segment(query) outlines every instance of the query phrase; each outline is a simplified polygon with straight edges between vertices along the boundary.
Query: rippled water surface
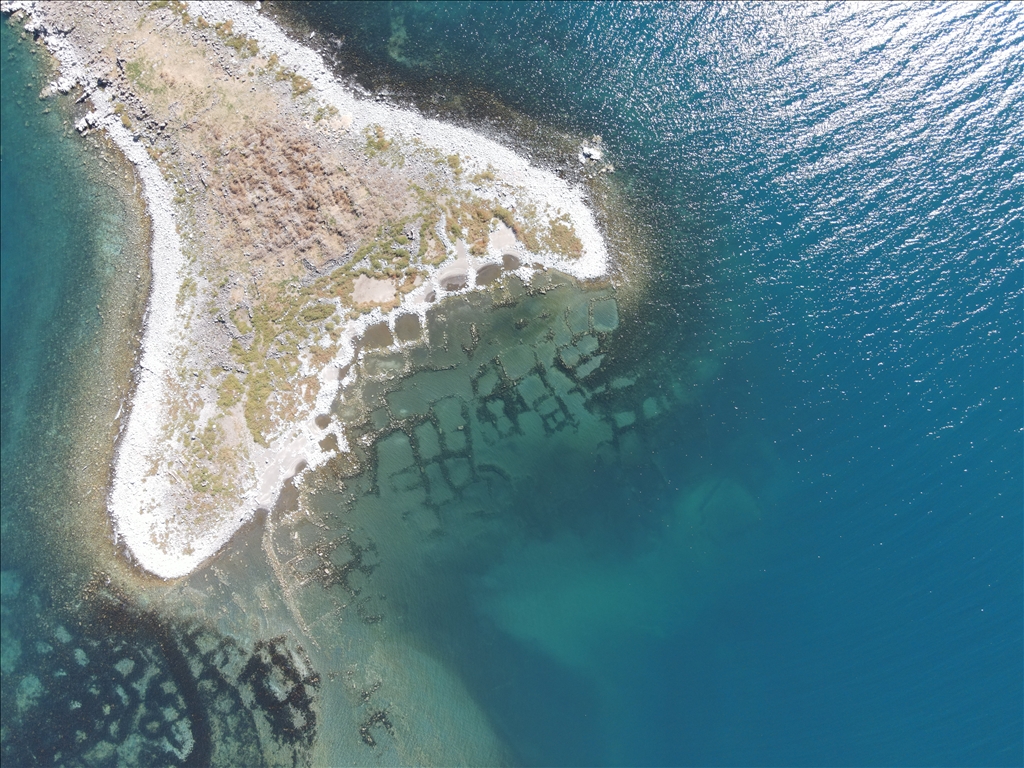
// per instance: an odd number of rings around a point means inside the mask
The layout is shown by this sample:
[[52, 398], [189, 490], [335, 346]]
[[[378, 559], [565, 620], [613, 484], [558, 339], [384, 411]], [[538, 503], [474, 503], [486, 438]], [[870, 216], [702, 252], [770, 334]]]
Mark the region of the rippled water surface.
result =
[[[503, 284], [482, 298], [439, 306], [421, 347], [371, 356], [349, 400], [333, 412], [362, 443], [363, 466], [334, 466], [317, 478], [313, 526], [277, 509], [217, 564], [182, 586], [175, 599], [207, 617], [253, 673], [216, 678], [248, 703], [277, 657], [258, 632], [291, 637], [293, 681], [314, 703], [320, 752], [337, 762], [762, 765], [1014, 765], [1024, 761], [1024, 660], [1021, 391], [1024, 98], [1024, 13], [1018, 5], [801, 5], [508, 3], [302, 3], [291, 18], [363, 86], [514, 142], [537, 159], [575, 173], [565, 137], [599, 135], [616, 172], [596, 191], [614, 248], [628, 265], [618, 288]], [[4, 450], [23, 391], [8, 381], [8, 334], [10, 222], [4, 202]], [[275, 736], [273, 706], [237, 728], [286, 754], [302, 742]], [[3, 544], [6, 634], [9, 569], [26, 570], [38, 555]], [[184, 655], [217, 644], [182, 628]], [[148, 636], [128, 641], [142, 664], [156, 642]], [[4, 185], [9, 184], [8, 91], [5, 84]], [[4, 708], [21, 684], [4, 665]], [[156, 658], [154, 673], [176, 679], [174, 665]], [[4, 526], [11, 517], [5, 456]]]
[[[653, 242], [647, 301], [627, 323], [642, 353], [634, 364], [680, 380], [698, 356], [715, 370], [694, 411], [682, 406], [646, 437], [643, 460], [578, 486], [563, 530], [514, 546], [467, 587], [480, 613], [455, 629], [431, 628], [459, 647], [453, 654], [521, 760], [529, 762], [790, 764], [1015, 762], [1021, 760], [1021, 216], [1024, 18], [1016, 5], [598, 5], [516, 4], [307, 7], [309, 18], [339, 38], [338, 62], [369, 86], [418, 96], [418, 104], [489, 123], [491, 95], [539, 120], [604, 139], [639, 223]], [[719, 514], [756, 504], [761, 524], [735, 537], [710, 536], [719, 547], [694, 579], [683, 573], [695, 552], [669, 532], [710, 483], [735, 483]], [[606, 536], [617, 524], [650, 537], [641, 545]]]

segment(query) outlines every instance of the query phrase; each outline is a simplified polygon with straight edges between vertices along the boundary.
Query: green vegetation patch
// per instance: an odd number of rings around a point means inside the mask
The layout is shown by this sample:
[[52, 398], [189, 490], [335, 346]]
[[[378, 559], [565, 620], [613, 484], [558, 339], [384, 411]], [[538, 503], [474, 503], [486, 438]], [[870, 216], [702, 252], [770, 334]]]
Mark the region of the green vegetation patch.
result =
[[569, 259], [575, 259], [581, 257], [583, 250], [583, 246], [569, 220], [567, 214], [552, 221], [545, 243], [551, 251]]
[[488, 166], [487, 169], [476, 174], [472, 178], [472, 182], [480, 187], [485, 183], [495, 181], [496, 176], [492, 167]]
[[255, 441], [267, 447], [268, 443], [267, 438], [272, 428], [271, 415], [268, 402], [274, 390], [271, 374], [269, 370], [264, 369], [250, 372], [246, 379], [247, 389], [244, 408], [245, 420]]
[[221, 409], [226, 410], [237, 404], [241, 399], [244, 393], [244, 388], [242, 383], [234, 373], [230, 373], [221, 383], [218, 389], [218, 405]]
[[157, 82], [156, 69], [155, 65], [144, 57], [140, 56], [125, 63], [124, 69], [127, 77], [134, 87], [142, 92], [152, 94], [161, 93], [167, 89]]
[[248, 320], [248, 315], [242, 308], [234, 308], [229, 314], [230, 318], [240, 334], [245, 335], [252, 331], [252, 327]]
[[195, 297], [197, 290], [197, 283], [193, 278], [187, 277], [182, 282], [176, 300], [176, 304], [179, 309], [183, 307], [191, 298]]
[[[379, 226], [375, 237], [361, 245], [350, 260], [350, 265], [357, 265], [365, 259], [369, 260], [372, 272], [377, 274], [395, 278], [403, 276], [410, 265], [409, 239], [404, 235], [404, 226], [410, 222], [407, 218], [402, 220], [385, 222]], [[362, 272], [371, 273], [365, 268]]]
[[323, 321], [334, 314], [335, 308], [334, 304], [322, 303], [317, 303], [302, 310], [300, 314], [303, 321], [307, 323], [318, 323]]
[[214, 28], [219, 38], [229, 47], [236, 51], [242, 59], [253, 57], [259, 53], [259, 49], [257, 41], [244, 35], [233, 33], [233, 20], [227, 20], [216, 24], [215, 23]]
[[392, 147], [393, 142], [387, 138], [383, 127], [378, 124], [365, 127], [364, 132], [366, 139], [365, 150], [370, 157], [374, 157], [380, 153], [388, 150]]
[[191, 443], [191, 447], [187, 471], [187, 480], [195, 494], [213, 496], [236, 492], [233, 484], [224, 478], [225, 470], [230, 470], [236, 467], [234, 455], [224, 444], [222, 427], [215, 421], [210, 421]]
[[396, 141], [388, 138], [382, 126], [374, 124], [364, 128], [363, 134], [366, 138], [365, 149], [366, 155], [371, 158], [377, 158], [380, 162], [388, 164], [394, 167], [403, 167], [405, 160], [405, 156]]
[[326, 118], [336, 117], [339, 114], [337, 108], [332, 105], [318, 107], [315, 112], [313, 118], [314, 123], [318, 123], [322, 120]]
[[186, 3], [181, 0], [156, 0], [150, 2], [148, 8], [154, 10], [169, 9], [180, 17], [183, 23], [187, 24], [191, 23], [191, 18], [188, 12]]
[[291, 85], [293, 97], [297, 97], [305, 94], [312, 89], [312, 83], [306, 78], [300, 75], [293, 70], [279, 66], [279, 59], [276, 53], [272, 53], [267, 60], [266, 71], [273, 72], [277, 81], [288, 81]]
[[[242, 392], [240, 396], [229, 374], [221, 384], [218, 395], [223, 399], [222, 407], [229, 407], [240, 399], [244, 402], [243, 412], [250, 432], [257, 443], [266, 446], [273, 427], [273, 411], [291, 402], [293, 408], [299, 401], [300, 386], [294, 380], [299, 371], [299, 349], [311, 339], [318, 339], [337, 328], [329, 320], [335, 314], [336, 304], [319, 300], [340, 285], [350, 286], [348, 271], [339, 270], [337, 283], [334, 275], [323, 277], [304, 287], [288, 281], [261, 289], [262, 299], [252, 307], [251, 314], [242, 308], [236, 308], [228, 314], [240, 332], [253, 335], [247, 345], [236, 339], [232, 342], [231, 353], [234, 360], [246, 370], [244, 380], [238, 379]], [[326, 330], [321, 324], [328, 320]]]

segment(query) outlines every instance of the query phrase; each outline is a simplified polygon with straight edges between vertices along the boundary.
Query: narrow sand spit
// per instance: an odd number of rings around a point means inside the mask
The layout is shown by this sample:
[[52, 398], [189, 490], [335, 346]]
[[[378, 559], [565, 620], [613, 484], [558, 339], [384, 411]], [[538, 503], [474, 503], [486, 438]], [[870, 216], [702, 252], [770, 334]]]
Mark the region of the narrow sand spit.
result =
[[[507, 186], [521, 190], [520, 202], [529, 204], [549, 218], [566, 215], [583, 247], [581, 256], [570, 260], [549, 252], [527, 254], [509, 229], [501, 227], [492, 235], [485, 257], [468, 258], [464, 241], [452, 242], [438, 229], [449, 258], [430, 269], [394, 310], [377, 309], [342, 324], [333, 359], [313, 370], [304, 362], [300, 371], [316, 380], [315, 401], [290, 423], [276, 430], [265, 445], [245, 443], [244, 484], [231, 508], [201, 516], [188, 515], [187, 485], [177, 470], [175, 447], [168, 438], [168, 403], [181, 351], [196, 347], [189, 321], [195, 308], [183, 289], [197, 274], [183, 254], [175, 192], [142, 141], [137, 140], [103, 88], [95, 85], [104, 74], [92, 53], [75, 47], [63, 14], [86, 7], [30, 2], [3, 2], [3, 12], [25, 11], [29, 18], [25, 28], [42, 37], [60, 64], [60, 79], [52, 87], [64, 93], [81, 84], [95, 106], [82, 127], [103, 130], [137, 169], [152, 222], [152, 290], [147, 311], [137, 385], [117, 454], [108, 506], [118, 536], [141, 567], [164, 579], [185, 576], [217, 552], [259, 508], [272, 508], [285, 481], [324, 464], [331, 454], [319, 448], [326, 435], [335, 434], [341, 451], [347, 450], [344, 435], [334, 425], [321, 426], [316, 415], [329, 413], [340, 387], [338, 372], [354, 360], [360, 336], [371, 326], [384, 324], [394, 332], [397, 317], [415, 313], [422, 321], [434, 297], [476, 289], [478, 269], [483, 283], [491, 280], [496, 262], [511, 264], [528, 280], [534, 264], [555, 268], [584, 280], [606, 276], [610, 267], [606, 245], [581, 191], [502, 146], [470, 131], [359, 97], [336, 80], [317, 53], [290, 40], [280, 28], [249, 5], [226, 2], [190, 2], [189, 13], [212, 24], [230, 21], [235, 32], [256, 40], [262, 53], [276, 55], [285, 66], [310, 82], [314, 99], [338, 112], [340, 124], [355, 133], [379, 124], [398, 139], [460, 157], [468, 174], [493, 169]], [[355, 282], [352, 298], [357, 303], [387, 304], [396, 298], [396, 281], [362, 276]], [[206, 415], [214, 406], [205, 394], [197, 407]]]

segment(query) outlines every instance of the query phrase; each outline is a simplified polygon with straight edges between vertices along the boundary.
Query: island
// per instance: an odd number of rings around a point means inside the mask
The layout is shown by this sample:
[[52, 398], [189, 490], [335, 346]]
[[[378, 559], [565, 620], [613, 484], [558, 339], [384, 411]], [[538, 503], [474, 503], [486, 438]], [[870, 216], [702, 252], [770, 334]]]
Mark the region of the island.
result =
[[[559, 274], [580, 282], [607, 283], [613, 271], [609, 251], [583, 187], [473, 131], [394, 106], [339, 81], [316, 51], [294, 41], [255, 4], [212, 2], [5, 2], [2, 9], [46, 45], [59, 62], [59, 76], [39, 97], [71, 92], [86, 110], [74, 127], [82, 134], [100, 132], [117, 146], [134, 167], [150, 220], [151, 287], [133, 393], [124, 410], [108, 504], [117, 542], [135, 564], [163, 580], [183, 577], [211, 558], [243, 526], [328, 462], [358, 463], [346, 426], [335, 416], [348, 386], [362, 378], [368, 353], [411, 348], [426, 341], [428, 313], [451, 298], [501, 286], [539, 286], [538, 275]], [[602, 299], [570, 334], [612, 330], [619, 323], [614, 300]], [[585, 176], [611, 171], [598, 136], [581, 143], [578, 159]], [[593, 349], [562, 353], [569, 367], [587, 359], [581, 378], [601, 364]], [[349, 400], [340, 405], [358, 411], [362, 404]]]

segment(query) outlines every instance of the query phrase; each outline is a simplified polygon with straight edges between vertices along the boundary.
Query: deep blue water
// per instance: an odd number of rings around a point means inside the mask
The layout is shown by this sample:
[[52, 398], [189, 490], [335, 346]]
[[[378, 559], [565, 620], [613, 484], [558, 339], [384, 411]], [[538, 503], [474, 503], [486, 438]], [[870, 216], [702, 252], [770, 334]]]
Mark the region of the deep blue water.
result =
[[[501, 134], [495, 118], [506, 104], [530, 120], [582, 135], [602, 134], [638, 241], [647, 244], [648, 300], [623, 321], [619, 363], [666, 387], [708, 370], [691, 402], [648, 429], [645, 453], [595, 476], [538, 476], [533, 498], [516, 499], [522, 509], [544, 511], [543, 534], [524, 538], [493, 562], [443, 563], [422, 578], [424, 608], [405, 628], [458, 672], [518, 761], [527, 764], [815, 765], [1016, 765], [1024, 762], [1024, 446], [1022, 442], [1022, 246], [1024, 230], [1024, 11], [1018, 5], [724, 5], [535, 3], [467, 4], [344, 3], [299, 6], [322, 35], [344, 37], [337, 59], [349, 75]], [[31, 416], [42, 403], [54, 414], [69, 397], [53, 376], [64, 367], [46, 356], [64, 328], [94, 328], [99, 280], [74, 270], [96, 263], [96, 247], [82, 241], [92, 187], [72, 172], [85, 156], [47, 166], [63, 130], [30, 89], [8, 89], [13, 74], [5, 29], [3, 159], [3, 394], [5, 607], [9, 571], [25, 572], [46, 553], [10, 547], [9, 520], [26, 529], [24, 463], [10, 463], [12, 448], [30, 455]], [[756, 507], [760, 524], [710, 522], [714, 551], [698, 553], [672, 526], [707, 493], [726, 487], [718, 512]], [[30, 616], [31, 576], [21, 575], [15, 600]], [[545, 158], [543, 138], [513, 133], [510, 137]], [[46, 225], [23, 226], [47, 210]]]
[[[685, 622], [657, 619], [657, 632], [638, 631], [573, 670], [475, 617], [430, 631], [455, 647], [465, 675], [522, 762], [543, 764], [1020, 764], [1022, 756], [1022, 463], [1021, 356], [1024, 144], [1024, 13], [1013, 5], [909, 6], [502, 3], [460, 4], [343, 4], [303, 6], [308, 23], [341, 40], [338, 63], [362, 82], [491, 128], [494, 98], [543, 123], [604, 139], [641, 230], [654, 241], [648, 314], [632, 319], [641, 365], [683, 370], [687, 356], [715, 355], [722, 363], [714, 385], [702, 389], [701, 422], [665, 426], [657, 463], [683, 484], [704, 473], [739, 476], [764, 507], [767, 532], [720, 561], [716, 577], [729, 582]], [[671, 502], [641, 498], [658, 492], [649, 466], [627, 470], [578, 502], [597, 530]], [[679, 596], [654, 579], [645, 598], [654, 606]], [[602, 705], [593, 685], [603, 674], [616, 689]], [[525, 557], [503, 577], [522, 580]]]

